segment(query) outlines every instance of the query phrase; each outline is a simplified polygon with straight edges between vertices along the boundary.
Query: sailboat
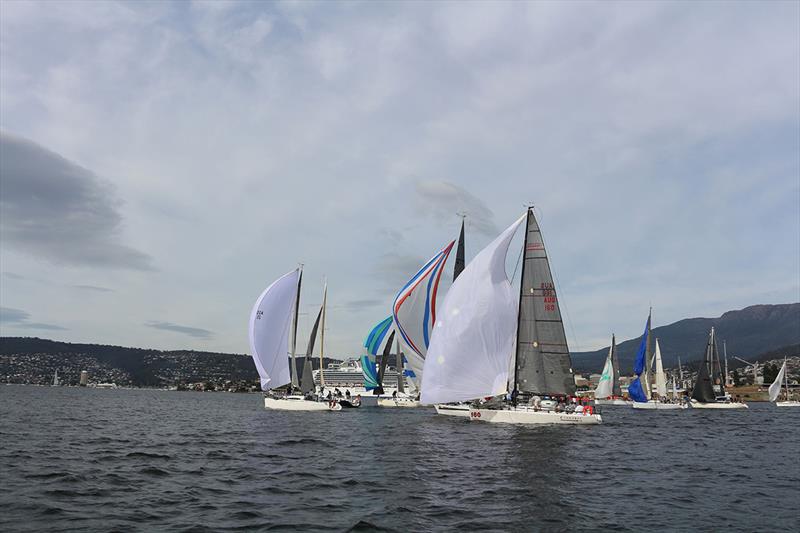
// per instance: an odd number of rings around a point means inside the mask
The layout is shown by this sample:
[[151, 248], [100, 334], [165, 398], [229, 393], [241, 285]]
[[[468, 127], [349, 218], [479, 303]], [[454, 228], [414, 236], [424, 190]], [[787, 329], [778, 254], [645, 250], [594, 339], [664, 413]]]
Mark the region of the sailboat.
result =
[[[466, 266], [448, 291], [433, 331], [424, 366], [421, 396], [422, 404], [443, 404], [492, 397], [492, 401], [472, 407], [469, 411], [469, 420], [526, 424], [599, 424], [603, 419], [589, 407], [580, 414], [543, 409], [540, 395], [559, 396], [575, 395], [575, 385], [567, 343], [552, 276], [541, 233], [531, 207], [526, 213], [504, 231]], [[504, 266], [509, 246], [516, 231], [525, 221], [526, 225], [523, 248], [524, 253], [519, 299], [515, 298]], [[462, 412], [437, 409], [437, 414], [463, 416]]]
[[615, 340], [615, 336], [612, 333], [612, 341], [604, 367], [602, 371], [600, 380], [594, 393], [595, 405], [627, 406], [632, 403], [622, 398], [619, 382], [619, 364]]
[[684, 409], [689, 408], [687, 404], [682, 402], [668, 399], [668, 394], [666, 380], [666, 376], [663, 365], [660, 347], [658, 338], [655, 341], [655, 351], [654, 358], [656, 370], [655, 372], [656, 382], [656, 394], [653, 394], [649, 400], [645, 402], [639, 402], [635, 401], [631, 404], [634, 409], [665, 410], [671, 410]]
[[[249, 322], [249, 339], [252, 356], [260, 377], [261, 389], [268, 393], [264, 398], [265, 409], [301, 411], [316, 411], [341, 410], [341, 405], [337, 402], [316, 401], [302, 395], [288, 395], [278, 396], [273, 393], [273, 389], [292, 383], [295, 368], [290, 369], [290, 356], [287, 352], [290, 323], [293, 315], [297, 316], [297, 306], [299, 302], [299, 290], [301, 279], [301, 272], [299, 268], [284, 275], [265, 289], [256, 301], [252, 309]], [[305, 365], [311, 366], [308, 356]], [[313, 337], [309, 343], [313, 349]], [[291, 345], [296, 347], [296, 338]], [[308, 388], [307, 378], [304, 387]]]
[[[365, 389], [372, 392], [376, 396], [375, 405], [382, 407], [419, 407], [419, 402], [413, 397], [406, 394], [404, 385], [405, 377], [402, 366], [402, 356], [397, 343], [397, 387], [390, 395], [385, 388], [385, 376], [388, 366], [388, 362], [396, 331], [392, 329], [393, 317], [390, 316], [379, 323], [371, 330], [364, 343], [368, 353], [361, 358]], [[377, 357], [377, 352], [387, 333], [389, 333], [380, 361], [380, 367], [370, 359], [370, 355]]]
[[60, 384], [58, 376], [58, 372], [56, 368], [54, 375], [52, 386], [59, 386]]
[[[800, 401], [795, 400], [791, 400], [788, 387], [787, 362], [785, 357], [783, 364], [774, 381], [769, 388], [769, 401], [774, 403], [779, 407], [800, 407]], [[785, 395], [786, 399], [783, 401], [776, 401], [780, 395], [782, 383], [785, 388]]]
[[691, 406], [695, 409], [745, 409], [749, 407], [744, 403], [732, 401], [729, 394], [725, 392], [724, 380], [721, 376], [722, 372], [715, 337], [715, 331], [713, 326], [709, 335], [704, 358], [700, 364], [696, 381], [692, 392]]

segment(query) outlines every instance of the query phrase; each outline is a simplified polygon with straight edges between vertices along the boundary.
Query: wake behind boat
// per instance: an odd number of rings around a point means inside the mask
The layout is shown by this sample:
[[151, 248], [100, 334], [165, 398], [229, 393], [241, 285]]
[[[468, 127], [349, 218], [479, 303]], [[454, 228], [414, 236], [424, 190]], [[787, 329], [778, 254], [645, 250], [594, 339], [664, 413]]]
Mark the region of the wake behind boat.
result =
[[[470, 408], [469, 420], [521, 424], [598, 424], [603, 420], [590, 406], [579, 414], [560, 413], [542, 406], [541, 396], [565, 397], [575, 395], [575, 385], [567, 343], [554, 284], [541, 233], [532, 208], [479, 253], [454, 282], [447, 294], [439, 318], [435, 323], [422, 377], [422, 404], [435, 404], [438, 415], [463, 416], [464, 410], [443, 405], [486, 397], [503, 398], [511, 388], [510, 399]], [[515, 231], [526, 221], [519, 300], [515, 299], [505, 268], [507, 252]]]

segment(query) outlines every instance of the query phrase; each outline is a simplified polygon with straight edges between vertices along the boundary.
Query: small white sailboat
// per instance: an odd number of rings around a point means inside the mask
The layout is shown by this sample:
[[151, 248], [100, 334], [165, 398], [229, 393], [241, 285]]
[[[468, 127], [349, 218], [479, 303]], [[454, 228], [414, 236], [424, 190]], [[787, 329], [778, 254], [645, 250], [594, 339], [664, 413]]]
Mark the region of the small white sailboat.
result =
[[60, 382], [58, 376], [58, 371], [56, 368], [54, 375], [52, 386], [59, 386], [60, 384]]
[[597, 387], [594, 392], [595, 404], [599, 406], [626, 406], [633, 403], [622, 398], [621, 389], [619, 382], [619, 364], [615, 340], [615, 336], [612, 333], [612, 341], [606, 361]]
[[[448, 291], [434, 327], [424, 366], [421, 391], [423, 404], [435, 404], [438, 415], [463, 416], [465, 409], [441, 404], [471, 401], [477, 398], [504, 397], [511, 388], [511, 401], [491, 402], [497, 407], [476, 406], [469, 409], [469, 420], [521, 424], [599, 424], [603, 419], [589, 406], [579, 414], [550, 410], [535, 400], [542, 396], [570, 396], [575, 394], [575, 386], [566, 338], [550, 268], [540, 230], [532, 209], [526, 213], [479, 253], [464, 269]], [[515, 298], [505, 268], [506, 257], [512, 237], [522, 222], [527, 222], [523, 248], [523, 260], [519, 299]]]
[[664, 370], [660, 348], [659, 340], [655, 339], [655, 355], [654, 355], [656, 370], [656, 396], [645, 402], [633, 402], [633, 409], [654, 410], [670, 410], [687, 409], [688, 405], [686, 403], [668, 400], [666, 380], [666, 375]]
[[725, 391], [724, 381], [715, 338], [715, 330], [712, 326], [706, 348], [705, 358], [700, 364], [697, 378], [692, 392], [691, 407], [695, 409], [748, 409], [747, 403], [733, 401]]
[[[790, 399], [788, 384], [787, 363], [786, 358], [779, 372], [774, 381], [769, 388], [769, 401], [774, 402], [777, 407], [800, 407], [800, 401]], [[777, 401], [781, 392], [781, 387], [782, 383], [785, 387], [785, 400], [781, 401]]]
[[[296, 369], [290, 369], [288, 347], [289, 326], [293, 315], [297, 315], [296, 309], [299, 302], [300, 283], [302, 279], [300, 269], [296, 269], [283, 276], [267, 287], [257, 300], [251, 312], [249, 324], [249, 339], [252, 356], [260, 377], [261, 389], [267, 393], [264, 399], [264, 408], [271, 409], [293, 411], [318, 411], [341, 410], [341, 405], [334, 401], [315, 401], [301, 395], [288, 395], [278, 396], [271, 393], [272, 389], [292, 383], [292, 375]], [[306, 361], [309, 367], [310, 363], [307, 356]], [[313, 349], [313, 337], [310, 344]]]

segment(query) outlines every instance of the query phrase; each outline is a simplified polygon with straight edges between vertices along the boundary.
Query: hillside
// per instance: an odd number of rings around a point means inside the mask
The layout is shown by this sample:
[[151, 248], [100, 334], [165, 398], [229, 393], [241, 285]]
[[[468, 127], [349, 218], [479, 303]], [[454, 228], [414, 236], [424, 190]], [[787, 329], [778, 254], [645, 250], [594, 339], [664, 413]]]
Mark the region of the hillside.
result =
[[[715, 326], [720, 353], [722, 349], [722, 340], [726, 340], [729, 359], [736, 355], [749, 361], [769, 352], [800, 344], [800, 303], [774, 305], [753, 305], [740, 310], [726, 312], [718, 318], [693, 318], [681, 320], [672, 324], [652, 329], [653, 337], [659, 340], [665, 367], [677, 366], [678, 356], [683, 364], [695, 363], [702, 358], [710, 329]], [[605, 347], [597, 351], [572, 353], [573, 368], [578, 372], [600, 372], [609, 348]], [[632, 368], [640, 337], [618, 343], [620, 363], [624, 374]]]

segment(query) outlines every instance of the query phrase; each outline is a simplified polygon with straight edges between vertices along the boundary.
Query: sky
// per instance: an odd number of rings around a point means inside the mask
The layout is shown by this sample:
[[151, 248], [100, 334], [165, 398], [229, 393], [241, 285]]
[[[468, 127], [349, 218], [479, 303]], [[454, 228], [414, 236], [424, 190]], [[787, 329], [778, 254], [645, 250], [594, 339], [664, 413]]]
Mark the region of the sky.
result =
[[456, 236], [465, 212], [467, 261], [533, 204], [545, 238], [573, 352], [606, 346], [612, 331], [622, 340], [640, 335], [650, 305], [656, 327], [687, 317], [713, 316], [751, 304], [800, 302], [800, 2], [272, 2], [2, 2], [0, 9], [0, 334], [153, 348], [248, 352], [247, 323], [252, 303], [269, 283], [303, 262], [300, 331], [306, 336], [321, 301], [323, 278], [329, 286], [326, 352], [339, 357], [358, 355], [369, 328], [388, 315], [393, 296], [424, 262]]

